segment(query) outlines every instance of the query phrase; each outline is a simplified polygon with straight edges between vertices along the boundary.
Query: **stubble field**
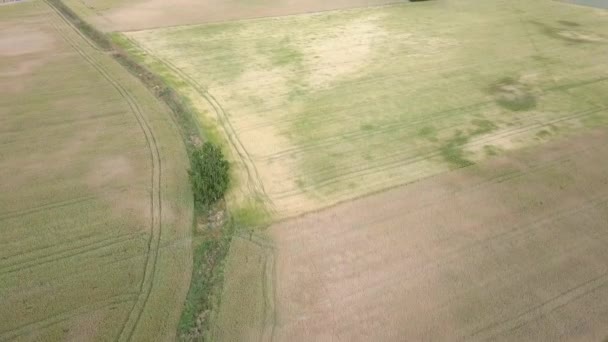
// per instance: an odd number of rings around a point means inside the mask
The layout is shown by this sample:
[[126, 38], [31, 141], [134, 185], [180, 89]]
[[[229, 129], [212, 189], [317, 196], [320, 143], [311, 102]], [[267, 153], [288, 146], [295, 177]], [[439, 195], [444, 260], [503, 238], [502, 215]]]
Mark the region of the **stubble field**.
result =
[[190, 277], [191, 253], [192, 202], [186, 173], [187, 159], [178, 134], [165, 107], [161, 106], [147, 90], [123, 68], [85, 39], [44, 1], [30, 1], [0, 6], [0, 198], [0, 340], [42, 341], [57, 340], [173, 340]]

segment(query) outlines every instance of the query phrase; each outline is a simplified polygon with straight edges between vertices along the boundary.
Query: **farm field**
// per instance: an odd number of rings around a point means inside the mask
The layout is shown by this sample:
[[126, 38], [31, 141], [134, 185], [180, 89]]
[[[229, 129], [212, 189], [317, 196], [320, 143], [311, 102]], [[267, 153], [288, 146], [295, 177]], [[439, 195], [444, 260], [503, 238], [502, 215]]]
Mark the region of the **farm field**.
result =
[[608, 255], [604, 252], [608, 238], [608, 167], [606, 163], [608, 132], [599, 130], [505, 156], [389, 191], [275, 225], [269, 230], [275, 241], [276, 275], [274, 301], [277, 311], [273, 325], [259, 323], [248, 326], [260, 329], [258, 335], [270, 334], [278, 341], [369, 341], [438, 340], [547, 341], [603, 341], [608, 335]]
[[170, 2], [162, 0], [64, 0], [69, 6], [98, 27], [106, 31], [128, 31], [173, 26], [255, 18], [290, 15], [302, 13], [381, 5], [399, 2], [400, 0], [273, 0], [207, 0], [203, 1], [193, 0], [175, 0]]
[[217, 125], [241, 170], [242, 187], [249, 190], [243, 197], [260, 197], [276, 218], [290, 217], [480, 162], [512, 150], [539, 145], [581, 130], [605, 125], [608, 118], [608, 58], [607, 11], [551, 1], [460, 1], [435, 1], [252, 20], [128, 32], [118, 36], [131, 51], [191, 99], [207, 126]]
[[157, 101], [151, 93], [108, 55], [94, 47], [45, 2], [32, 0], [0, 6], [0, 165], [0, 323], [0, 340], [39, 341], [71, 340], [76, 341], [105, 340], [127, 341], [173, 340], [191, 275], [192, 198], [186, 171], [188, 164], [186, 153], [168, 110]]
[[[604, 250], [608, 237], [608, 163], [608, 11], [551, 0], [442, 0], [418, 2], [382, 0], [202, 0], [64, 0], [65, 4], [113, 40], [179, 92], [196, 109], [203, 138], [222, 146], [231, 161], [232, 187], [221, 209], [196, 223], [197, 233], [216, 223], [232, 226], [204, 232], [224, 241], [235, 231], [226, 262], [208, 257], [195, 260], [211, 277], [192, 287], [202, 295], [191, 301], [193, 329], [177, 337], [176, 329], [192, 273], [192, 246], [206, 246], [203, 233], [192, 244], [193, 204], [187, 175], [188, 159], [170, 112], [106, 51], [100, 51], [45, 1], [34, 0], [0, 7], [0, 232], [0, 340], [95, 340], [140, 341], [209, 338], [214, 341], [411, 340], [602, 340], [608, 338], [608, 258]], [[223, 278], [223, 291], [211, 286]]]

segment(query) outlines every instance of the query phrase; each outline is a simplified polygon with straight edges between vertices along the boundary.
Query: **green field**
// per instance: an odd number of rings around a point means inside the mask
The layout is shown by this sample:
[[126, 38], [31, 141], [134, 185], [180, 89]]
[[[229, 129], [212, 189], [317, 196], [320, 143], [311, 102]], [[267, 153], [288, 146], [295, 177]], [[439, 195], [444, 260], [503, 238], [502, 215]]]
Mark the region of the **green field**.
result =
[[80, 341], [97, 340], [144, 341], [173, 339], [191, 275], [192, 198], [186, 172], [188, 165], [185, 150], [167, 108], [163, 106], [133, 77], [107, 54], [90, 43], [44, 1], [29, 1], [0, 6], [0, 170], [0, 331], [0, 340], [41, 341], [69, 340]]
[[216, 122], [242, 168], [242, 181], [274, 211], [277, 217], [288, 217], [472, 164], [507, 151], [542, 143], [583, 128], [607, 124], [608, 92], [608, 22], [604, 11], [550, 1], [435, 1], [274, 18], [150, 30], [124, 33], [133, 52], [190, 98], [199, 109], [202, 123], [212, 126]]

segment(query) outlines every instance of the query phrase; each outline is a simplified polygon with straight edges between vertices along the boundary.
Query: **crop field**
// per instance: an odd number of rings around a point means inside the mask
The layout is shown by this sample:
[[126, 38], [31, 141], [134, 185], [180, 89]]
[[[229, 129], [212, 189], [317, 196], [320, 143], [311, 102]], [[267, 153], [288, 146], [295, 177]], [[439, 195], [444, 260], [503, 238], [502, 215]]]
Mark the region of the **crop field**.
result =
[[[231, 247], [221, 308], [210, 331], [216, 340], [583, 340], [600, 340], [608, 336], [605, 253], [608, 190], [605, 166], [608, 116], [608, 11], [552, 1], [459, 1], [436, 1], [128, 32], [114, 37], [197, 106], [204, 129], [219, 128], [212, 134], [223, 137], [239, 173], [238, 197], [261, 198], [277, 220], [309, 213], [274, 225], [268, 232], [238, 236]], [[392, 187], [397, 189], [357, 199]]]
[[249, 325], [268, 328], [257, 332], [259, 337], [269, 333], [278, 341], [603, 341], [608, 337], [608, 254], [604, 251], [608, 238], [608, 165], [604, 162], [608, 157], [608, 132], [603, 129], [497, 158], [400, 188], [347, 203], [274, 226], [270, 231], [276, 243], [275, 305], [278, 311], [273, 325]]
[[166, 77], [198, 107], [204, 122], [212, 122], [221, 128], [236, 160], [244, 166], [243, 178], [278, 218], [289, 217], [469, 165], [511, 150], [537, 145], [586, 128], [604, 125], [608, 118], [608, 58], [608, 23], [606, 11], [551, 1], [433, 1], [281, 17], [130, 32], [124, 34], [125, 44], [154, 70]]
[[128, 31], [180, 25], [195, 24], [252, 18], [267, 17], [350, 8], [389, 4], [404, 0], [255, 0], [175, 0], [171, 1], [155, 0], [64, 0], [70, 7], [102, 29], [108, 31]]
[[0, 177], [0, 334], [0, 340], [41, 341], [137, 340], [144, 341], [173, 339], [190, 279], [192, 258], [191, 253], [192, 202], [186, 171], [187, 159], [181, 140], [168, 112], [141, 84], [104, 52], [94, 47], [43, 0], [4, 4], [0, 9]]
[[[550, 0], [440, 0], [416, 2], [383, 0], [207, 0], [64, 0], [67, 5], [95, 27], [111, 33], [110, 38], [186, 98], [185, 106], [195, 108], [203, 138], [220, 145], [231, 160], [232, 184], [225, 206], [235, 234], [225, 263], [197, 259], [198, 264], [216, 269], [216, 279], [224, 279], [222, 291], [210, 288], [203, 312], [195, 317], [198, 333], [217, 341], [258, 340], [294, 341], [359, 340], [602, 340], [608, 338], [608, 164], [608, 10]], [[131, 74], [72, 27], [45, 1], [36, 0], [0, 6], [0, 291], [0, 340], [173, 340], [192, 271], [192, 197], [187, 178], [188, 160], [171, 115]]]

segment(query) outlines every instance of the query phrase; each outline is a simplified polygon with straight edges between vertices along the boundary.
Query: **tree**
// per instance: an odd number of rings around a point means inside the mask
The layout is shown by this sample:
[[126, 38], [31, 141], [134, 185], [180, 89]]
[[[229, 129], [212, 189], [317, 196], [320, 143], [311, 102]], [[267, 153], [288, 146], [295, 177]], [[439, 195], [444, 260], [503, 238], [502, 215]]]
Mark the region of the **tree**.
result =
[[215, 203], [222, 198], [228, 188], [230, 179], [229, 172], [229, 164], [219, 147], [216, 146], [209, 142], [205, 142], [202, 147], [193, 152], [191, 160], [191, 169], [189, 173], [194, 193], [195, 205], [199, 208], [206, 208]]

